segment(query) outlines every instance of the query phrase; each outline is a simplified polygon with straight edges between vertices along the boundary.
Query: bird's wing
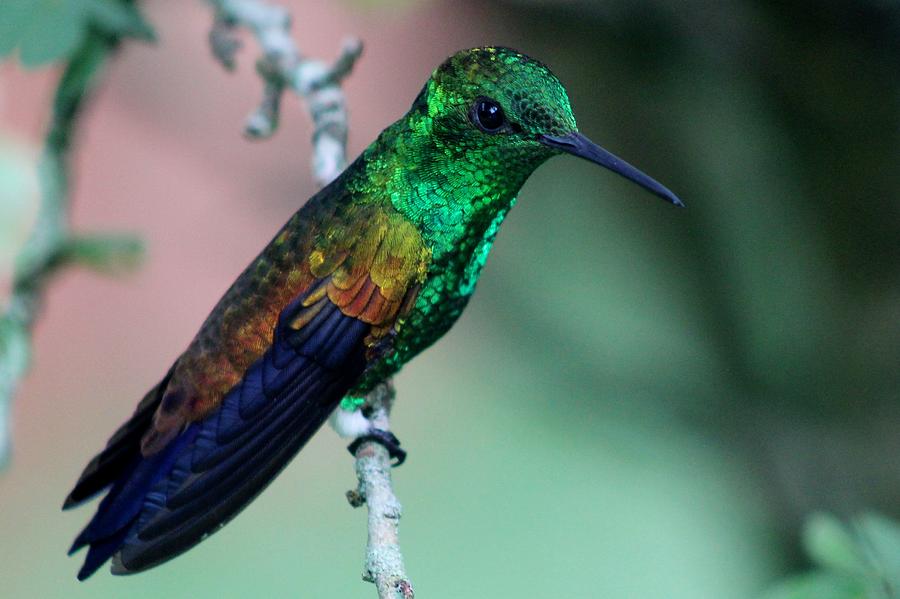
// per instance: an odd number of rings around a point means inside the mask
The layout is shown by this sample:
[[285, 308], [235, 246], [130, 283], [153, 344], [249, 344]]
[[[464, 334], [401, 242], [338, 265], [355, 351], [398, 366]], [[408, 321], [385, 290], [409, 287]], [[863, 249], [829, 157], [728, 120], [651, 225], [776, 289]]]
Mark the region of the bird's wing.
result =
[[397, 215], [379, 210], [372, 213], [351, 244], [344, 230], [320, 231], [306, 258], [314, 280], [280, 312], [268, 349], [248, 367], [241, 378], [202, 419], [185, 422], [174, 435], [166, 433], [167, 443], [151, 452], [140, 452], [140, 435], [152, 434], [157, 421], [171, 424], [171, 419], [156, 418], [151, 425], [149, 414], [162, 412], [166, 405], [165, 381], [143, 401], [135, 416], [117, 432], [104, 452], [92, 461], [65, 504], [69, 507], [111, 484], [96, 514], [74, 543], [71, 551], [91, 545], [79, 578], [86, 578], [113, 555], [113, 573], [135, 573], [163, 562], [188, 549], [224, 524], [252, 500], [305, 444], [356, 381], [366, 365], [366, 347], [373, 343], [372, 336], [389, 329], [425, 274], [430, 256], [415, 228]]

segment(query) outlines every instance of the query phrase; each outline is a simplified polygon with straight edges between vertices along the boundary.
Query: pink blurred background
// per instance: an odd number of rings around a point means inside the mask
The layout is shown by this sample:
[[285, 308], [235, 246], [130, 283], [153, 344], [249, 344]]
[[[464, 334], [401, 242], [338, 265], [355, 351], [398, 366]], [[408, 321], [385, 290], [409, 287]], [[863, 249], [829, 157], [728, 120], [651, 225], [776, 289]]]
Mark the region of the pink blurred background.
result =
[[[282, 223], [315, 191], [310, 175], [310, 124], [304, 108], [294, 95], [285, 99], [280, 130], [268, 141], [250, 142], [240, 136], [244, 119], [259, 99], [260, 83], [252, 67], [257, 51], [251, 38], [246, 38], [236, 73], [229, 74], [214, 64], [206, 43], [211, 14], [201, 2], [147, 2], [146, 13], [159, 33], [158, 45], [128, 44], [106, 74], [105, 83], [83, 119], [75, 155], [72, 222], [77, 231], [132, 231], [145, 241], [148, 253], [142, 266], [126, 278], [106, 278], [83, 271], [67, 272], [54, 282], [36, 330], [34, 364], [15, 405], [16, 458], [2, 485], [15, 489], [17, 474], [39, 466], [51, 455], [73, 455], [72, 473], [89, 448], [97, 448], [130, 408], [130, 398], [138, 399], [187, 343], [221, 293]], [[326, 61], [336, 56], [342, 37], [351, 33], [370, 43], [345, 87], [351, 113], [350, 160], [359, 153], [380, 130], [403, 113], [434, 66], [456, 49], [494, 38], [472, 26], [482, 20], [460, 12], [464, 7], [441, 3], [363, 11], [346, 9], [340, 2], [287, 2], [296, 16], [294, 30], [302, 51]], [[9, 61], [0, 67], [0, 127], [39, 146], [57, 73], [50, 69], [26, 73]], [[111, 395], [95, 394], [99, 385]]]
[[[132, 275], [106, 278], [84, 270], [69, 270], [53, 281], [35, 331], [33, 365], [14, 403], [15, 449], [11, 467], [0, 479], [0, 531], [7, 540], [28, 538], [32, 547], [23, 554], [18, 543], [0, 543], [0, 562], [41, 568], [34, 560], [47, 555], [63, 577], [49, 587], [89, 592], [73, 584], [77, 560], [64, 557], [65, 546], [92, 509], [63, 514], [58, 507], [81, 468], [189, 341], [215, 301], [282, 223], [315, 191], [310, 175], [310, 125], [305, 109], [293, 95], [285, 99], [279, 132], [266, 142], [249, 142], [241, 136], [243, 121], [259, 100], [261, 84], [252, 67], [258, 51], [251, 37], [245, 37], [236, 72], [229, 74], [215, 63], [206, 44], [211, 12], [202, 2], [160, 1], [143, 3], [143, 9], [159, 35], [158, 44], [128, 43], [105, 75], [105, 81], [81, 122], [75, 155], [72, 220], [75, 230], [133, 232], [146, 243], [146, 260]], [[385, 126], [405, 112], [433, 67], [455, 50], [496, 38], [476, 24], [490, 21], [453, 2], [389, 5], [368, 9], [336, 2], [303, 0], [283, 3], [295, 14], [294, 31], [302, 52], [328, 61], [337, 56], [342, 37], [352, 34], [369, 43], [344, 87], [351, 115], [348, 157], [352, 160]], [[58, 72], [55, 68], [24, 72], [13, 60], [0, 65], [0, 131], [39, 149]], [[9, 597], [35, 596], [34, 575], [25, 574], [6, 581]], [[343, 455], [340, 440], [328, 435], [329, 456]], [[346, 485], [352, 480], [348, 461], [342, 477]], [[350, 583], [358, 588], [355, 558]], [[27, 233], [29, 220], [23, 215], [21, 231]]]

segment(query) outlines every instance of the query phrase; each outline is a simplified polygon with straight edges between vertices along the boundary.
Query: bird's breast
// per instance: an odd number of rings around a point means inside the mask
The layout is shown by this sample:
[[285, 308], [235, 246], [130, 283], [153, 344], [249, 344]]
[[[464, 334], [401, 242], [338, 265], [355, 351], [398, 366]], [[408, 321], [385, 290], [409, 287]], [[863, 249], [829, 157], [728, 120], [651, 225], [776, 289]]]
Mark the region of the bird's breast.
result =
[[449, 330], [461, 315], [473, 292], [501, 224], [514, 200], [505, 209], [497, 213], [487, 222], [469, 229], [468, 233], [455, 246], [456, 251], [446, 252], [432, 262], [412, 308], [397, 326], [395, 335], [391, 338], [391, 349], [371, 363], [354, 393], [363, 394], [398, 371], [404, 364], [435, 342]]

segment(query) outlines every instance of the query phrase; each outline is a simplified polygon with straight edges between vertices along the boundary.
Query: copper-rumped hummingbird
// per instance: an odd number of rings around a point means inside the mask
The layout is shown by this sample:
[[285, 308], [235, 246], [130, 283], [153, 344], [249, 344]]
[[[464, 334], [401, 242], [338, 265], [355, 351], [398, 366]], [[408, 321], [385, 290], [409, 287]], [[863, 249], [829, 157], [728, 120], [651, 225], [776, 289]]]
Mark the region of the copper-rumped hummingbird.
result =
[[[484, 46], [456, 53], [437, 68], [405, 115], [388, 127], [341, 175], [302, 206], [236, 280], [207, 318], [194, 340], [86, 468], [63, 506], [69, 509], [108, 488], [93, 518], [75, 540], [71, 552], [90, 546], [78, 579], [86, 579], [111, 557], [113, 574], [135, 573], [160, 564], [189, 549], [236, 515], [275, 477], [335, 410], [360, 410], [360, 399], [448, 331], [468, 303], [501, 223], [529, 175], [548, 158], [565, 152], [595, 162], [633, 181], [675, 205], [683, 205], [671, 191], [579, 133], [565, 89], [545, 65], [512, 49]], [[359, 435], [384, 443], [399, 461], [404, 457], [394, 436], [372, 428]]]

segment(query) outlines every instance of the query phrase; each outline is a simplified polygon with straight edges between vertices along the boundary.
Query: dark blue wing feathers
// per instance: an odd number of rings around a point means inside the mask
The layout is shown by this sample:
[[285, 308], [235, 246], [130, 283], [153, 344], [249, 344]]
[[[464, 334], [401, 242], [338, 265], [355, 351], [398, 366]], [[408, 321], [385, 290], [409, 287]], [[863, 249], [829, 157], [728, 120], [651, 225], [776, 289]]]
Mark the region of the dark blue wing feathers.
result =
[[95, 456], [83, 472], [72, 491], [64, 502], [63, 509], [69, 509], [81, 504], [126, 475], [134, 466], [135, 458], [139, 450], [141, 438], [149, 426], [174, 369], [170, 370], [161, 382], [149, 392], [139, 404], [131, 418], [117, 430], [101, 453]]
[[274, 478], [322, 424], [365, 367], [364, 340], [370, 326], [341, 312], [338, 307], [328, 302], [302, 329], [294, 330], [289, 325], [304, 309], [301, 296], [284, 310], [275, 331], [272, 346], [247, 371], [241, 381], [227, 393], [216, 412], [190, 426], [157, 455], [141, 457], [138, 444], [132, 443], [129, 463], [118, 474], [93, 519], [77, 538], [71, 551], [91, 545], [79, 578], [88, 577], [114, 555], [114, 573], [136, 572], [161, 563], [190, 548], [234, 516]]
[[113, 555], [125, 538], [130, 525], [143, 508], [149, 491], [171, 467], [179, 452], [185, 448], [193, 438], [193, 434], [189, 431], [174, 440], [165, 450], [149, 458], [137, 458], [131, 471], [116, 482], [98, 507], [98, 511], [73, 544], [70, 554], [89, 544], [90, 548], [84, 564], [78, 574], [79, 581], [86, 579]]
[[[254, 478], [254, 474], [294, 439], [310, 436], [328, 415], [328, 411], [321, 409], [311, 411], [294, 408], [275, 418], [247, 443], [208, 470], [188, 475], [183, 486], [168, 496], [164, 509], [145, 509], [146, 522], [135, 528], [136, 540], [130, 539], [126, 544], [126, 553], [130, 553], [127, 546], [157, 541], [166, 542], [168, 533], [203, 518], [206, 512], [206, 506], [231, 502], [240, 489]], [[319, 383], [307, 387], [310, 393], [321, 393], [323, 386]], [[292, 407], [302, 403], [296, 401]]]

